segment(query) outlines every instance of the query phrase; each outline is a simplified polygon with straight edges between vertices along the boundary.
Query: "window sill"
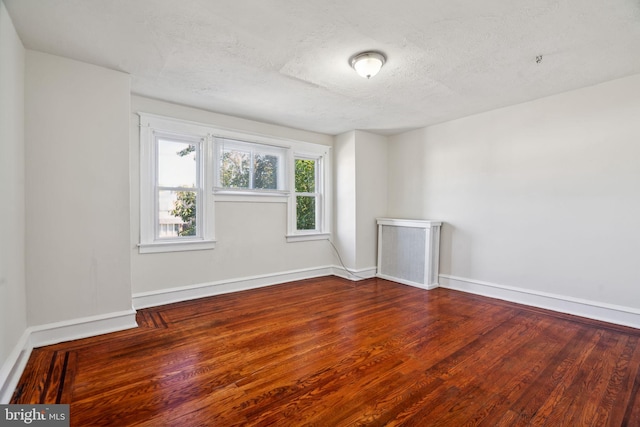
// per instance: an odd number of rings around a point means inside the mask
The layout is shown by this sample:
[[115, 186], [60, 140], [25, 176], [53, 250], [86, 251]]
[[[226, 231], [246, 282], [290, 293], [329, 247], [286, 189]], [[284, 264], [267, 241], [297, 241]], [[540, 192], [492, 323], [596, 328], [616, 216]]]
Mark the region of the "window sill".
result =
[[205, 250], [210, 250], [215, 248], [216, 241], [212, 240], [195, 240], [193, 241], [173, 241], [138, 244], [139, 252], [140, 254], [173, 252]]
[[287, 242], [314, 241], [319, 240], [330, 240], [330, 233], [306, 233], [304, 234], [294, 234], [286, 235]]

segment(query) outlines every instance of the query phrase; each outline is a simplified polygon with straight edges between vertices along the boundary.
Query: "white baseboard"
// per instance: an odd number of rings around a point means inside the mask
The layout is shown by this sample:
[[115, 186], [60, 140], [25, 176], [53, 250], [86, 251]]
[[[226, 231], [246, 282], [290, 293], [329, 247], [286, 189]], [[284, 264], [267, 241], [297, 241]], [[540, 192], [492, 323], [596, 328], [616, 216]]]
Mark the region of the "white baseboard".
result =
[[447, 288], [517, 303], [597, 320], [640, 329], [640, 310], [635, 308], [599, 302], [521, 288], [502, 285], [455, 276], [440, 274], [440, 287]]
[[90, 337], [137, 327], [136, 318], [136, 312], [133, 308], [125, 311], [110, 313], [65, 321], [30, 327], [30, 344], [32, 348], [55, 344], [62, 342]]
[[430, 290], [439, 287], [439, 283], [433, 283], [426, 285], [411, 281], [383, 274], [376, 274], [376, 277], [402, 284], [420, 288]]
[[306, 279], [318, 277], [328, 276], [333, 274], [333, 266], [320, 267], [269, 274], [224, 280], [213, 282], [138, 293], [133, 294], [133, 307], [137, 309], [157, 306], [184, 301], [228, 293], [241, 291]]
[[25, 367], [31, 353], [32, 348], [29, 344], [29, 329], [26, 329], [3, 364], [0, 368], [0, 404], [5, 404], [9, 402]]
[[27, 328], [0, 369], [0, 404], [8, 403], [27, 363], [33, 348], [114, 332], [137, 327], [134, 309], [124, 311], [35, 326]]
[[339, 277], [354, 281], [358, 281], [367, 279], [372, 278], [376, 276], [377, 268], [375, 267], [371, 267], [357, 270], [351, 269], [348, 272], [343, 266], [333, 266], [332, 274]]

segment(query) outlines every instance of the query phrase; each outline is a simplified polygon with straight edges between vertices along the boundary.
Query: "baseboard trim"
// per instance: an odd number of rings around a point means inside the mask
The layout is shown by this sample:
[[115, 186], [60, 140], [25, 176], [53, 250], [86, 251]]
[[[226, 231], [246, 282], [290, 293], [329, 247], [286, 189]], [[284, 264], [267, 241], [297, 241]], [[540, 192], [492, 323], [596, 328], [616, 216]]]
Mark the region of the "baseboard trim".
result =
[[377, 267], [372, 267], [361, 269], [352, 269], [348, 270], [341, 266], [333, 266], [333, 270], [332, 274], [339, 277], [350, 280], [355, 281], [365, 280], [371, 278], [376, 277]]
[[433, 283], [426, 285], [411, 281], [383, 274], [377, 274], [376, 277], [402, 284], [419, 288], [424, 289], [430, 290], [439, 287], [439, 283]]
[[7, 404], [10, 400], [25, 367], [31, 353], [32, 348], [29, 344], [29, 328], [23, 333], [6, 360], [0, 369], [0, 404]]
[[135, 328], [137, 327], [136, 318], [136, 311], [133, 309], [124, 311], [111, 313], [58, 322], [30, 327], [30, 346], [33, 348], [79, 339]]
[[527, 289], [503, 285], [450, 275], [440, 274], [440, 287], [466, 292], [549, 310], [640, 329], [640, 310], [635, 308], [599, 302]]
[[137, 327], [134, 309], [112, 313], [29, 327], [24, 332], [0, 370], [0, 403], [4, 404], [9, 402], [27, 363], [32, 350], [38, 347], [120, 331]]
[[147, 292], [134, 293], [132, 297], [133, 307], [137, 309], [152, 307], [234, 292], [247, 290], [301, 280], [332, 275], [333, 271], [332, 265], [312, 268], [296, 270], [269, 274], [224, 280]]

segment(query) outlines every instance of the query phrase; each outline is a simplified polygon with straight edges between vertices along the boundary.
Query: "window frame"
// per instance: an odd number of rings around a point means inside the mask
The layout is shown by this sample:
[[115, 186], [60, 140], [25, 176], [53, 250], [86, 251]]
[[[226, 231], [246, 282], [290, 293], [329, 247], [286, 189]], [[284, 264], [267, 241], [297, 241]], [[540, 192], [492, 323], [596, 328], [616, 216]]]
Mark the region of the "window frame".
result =
[[[153, 132], [155, 154], [154, 165], [156, 169], [154, 184], [154, 241], [163, 242], [175, 240], [184, 241], [201, 239], [203, 234], [203, 228], [200, 222], [202, 219], [202, 197], [204, 190], [202, 184], [202, 159], [203, 138], [193, 138], [183, 135], [175, 135], [162, 132]], [[196, 234], [192, 236], [162, 237], [160, 231], [160, 193], [163, 191], [175, 192], [184, 191], [192, 192], [196, 194]], [[161, 141], [171, 142], [191, 145], [195, 146], [196, 159], [195, 184], [191, 187], [181, 187], [161, 185], [159, 181], [160, 173], [159, 167], [160, 163], [160, 159], [159, 146]]]
[[[212, 249], [216, 246], [214, 230], [214, 207], [216, 202], [262, 202], [286, 204], [286, 242], [295, 242], [317, 240], [328, 240], [331, 235], [332, 189], [331, 146], [234, 130], [147, 113], [137, 112], [140, 119], [140, 228], [139, 254]], [[184, 137], [189, 141], [199, 137], [202, 141], [199, 165], [201, 200], [198, 207], [198, 222], [202, 229], [199, 236], [182, 236], [170, 239], [157, 239], [157, 203], [156, 199], [157, 163], [154, 133], [169, 134], [176, 138]], [[260, 189], [220, 188], [219, 139], [231, 140], [281, 152], [283, 160], [281, 170], [283, 189]], [[297, 230], [295, 179], [295, 158], [315, 159], [317, 163], [316, 202], [316, 230]]]
[[[140, 241], [138, 245], [139, 253], [154, 253], [211, 249], [215, 248], [213, 212], [213, 201], [211, 193], [212, 183], [210, 170], [212, 165], [212, 139], [206, 128], [193, 123], [177, 121], [145, 113], [138, 113], [140, 119]], [[196, 145], [197, 158], [196, 173], [196, 222], [197, 232], [195, 236], [160, 237], [159, 228], [159, 192], [166, 187], [158, 185], [158, 143], [162, 139]], [[169, 187], [169, 191], [176, 190]]]
[[[314, 161], [314, 183], [313, 185], [315, 192], [301, 192], [296, 189], [294, 183], [294, 189], [296, 205], [296, 232], [300, 234], [312, 234], [320, 231], [322, 222], [322, 201], [321, 197], [322, 193], [321, 177], [322, 159], [317, 157], [294, 155], [294, 180], [295, 182], [297, 168], [295, 163], [299, 160], [304, 161]], [[299, 229], [297, 224], [298, 222], [298, 211], [297, 207], [299, 197], [306, 197], [314, 199], [314, 229]]]
[[[214, 194], [234, 194], [264, 196], [287, 196], [289, 193], [289, 183], [288, 176], [290, 168], [288, 157], [288, 152], [291, 148], [290, 146], [270, 144], [242, 139], [242, 136], [238, 137], [218, 136], [215, 137], [214, 189]], [[250, 153], [249, 187], [245, 188], [237, 187], [223, 187], [221, 177], [223, 170], [221, 166], [221, 160], [226, 147], [230, 147], [236, 151], [244, 151]], [[277, 156], [279, 160], [277, 175], [278, 188], [274, 189], [268, 189], [252, 188], [253, 184], [254, 170], [253, 160], [256, 154], [265, 154]]]
[[[303, 150], [292, 151], [290, 161], [292, 172], [290, 176], [291, 181], [290, 186], [292, 190], [288, 202], [288, 233], [286, 237], [287, 242], [295, 242], [317, 240], [325, 240], [330, 238], [331, 188], [331, 180], [330, 147], [318, 146], [320, 147], [312, 147], [309, 145], [305, 145]], [[295, 186], [295, 159], [308, 160], [313, 160], [316, 162], [315, 174], [315, 193], [297, 193]], [[297, 230], [297, 195], [316, 197], [316, 203], [315, 207], [316, 213], [316, 228], [313, 230]]]

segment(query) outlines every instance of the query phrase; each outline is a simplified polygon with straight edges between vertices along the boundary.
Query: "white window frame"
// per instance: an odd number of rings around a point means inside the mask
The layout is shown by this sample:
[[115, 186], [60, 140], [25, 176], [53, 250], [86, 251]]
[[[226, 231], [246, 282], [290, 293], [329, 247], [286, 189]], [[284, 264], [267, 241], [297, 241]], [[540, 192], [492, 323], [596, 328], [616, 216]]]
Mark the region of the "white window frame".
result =
[[[226, 129], [210, 125], [176, 119], [140, 112], [140, 197], [140, 234], [139, 253], [150, 253], [213, 249], [216, 243], [214, 231], [214, 205], [218, 202], [252, 202], [285, 203], [287, 207], [287, 233], [285, 237], [287, 242], [294, 242], [329, 239], [331, 227], [332, 197], [331, 147], [323, 145]], [[173, 239], [157, 238], [157, 203], [156, 199], [157, 165], [155, 142], [155, 133], [182, 136], [188, 140], [201, 139], [199, 172], [200, 176], [201, 199], [198, 205], [198, 224], [201, 229], [198, 236], [183, 236]], [[220, 142], [221, 138], [259, 146], [265, 152], [272, 150], [282, 153], [284, 159], [278, 180], [285, 185], [279, 190], [228, 189], [219, 187], [219, 171]], [[316, 206], [316, 230], [296, 230], [295, 158], [305, 158], [318, 160], [316, 190], [318, 194]]]
[[[258, 142], [254, 142], [236, 138], [220, 137], [215, 137], [216, 148], [215, 153], [215, 164], [214, 168], [215, 172], [215, 183], [214, 192], [217, 194], [234, 194], [268, 196], [287, 196], [289, 193], [289, 187], [288, 172], [290, 168], [287, 154], [291, 147]], [[250, 153], [250, 157], [249, 188], [237, 188], [223, 187], [221, 181], [221, 161], [224, 150], [228, 148], [237, 151], [242, 151]], [[279, 158], [277, 176], [278, 188], [274, 189], [260, 189], [252, 188], [253, 182], [253, 159], [256, 154], [262, 154], [273, 155]]]
[[[207, 128], [194, 123], [174, 120], [140, 112], [140, 234], [139, 253], [152, 253], [211, 249], [215, 248], [212, 185], [212, 178], [213, 140]], [[157, 141], [162, 138], [193, 144], [197, 146], [198, 161], [197, 170], [198, 178], [196, 186], [198, 200], [197, 209], [197, 222], [198, 232], [196, 236], [182, 236], [173, 238], [159, 237], [158, 227], [158, 164]]]
[[[290, 178], [290, 188], [292, 189], [288, 203], [288, 233], [286, 237], [287, 242], [295, 242], [317, 240], [325, 240], [330, 238], [331, 198], [331, 165], [330, 148], [322, 146], [313, 147], [311, 144], [306, 144], [295, 151], [292, 152], [290, 158], [291, 171]], [[306, 193], [296, 193], [295, 188], [295, 159], [307, 159], [316, 161], [316, 168], [315, 172], [316, 176], [315, 188], [316, 192], [312, 194], [316, 197], [316, 230], [297, 230], [297, 222], [296, 195], [306, 195]]]

